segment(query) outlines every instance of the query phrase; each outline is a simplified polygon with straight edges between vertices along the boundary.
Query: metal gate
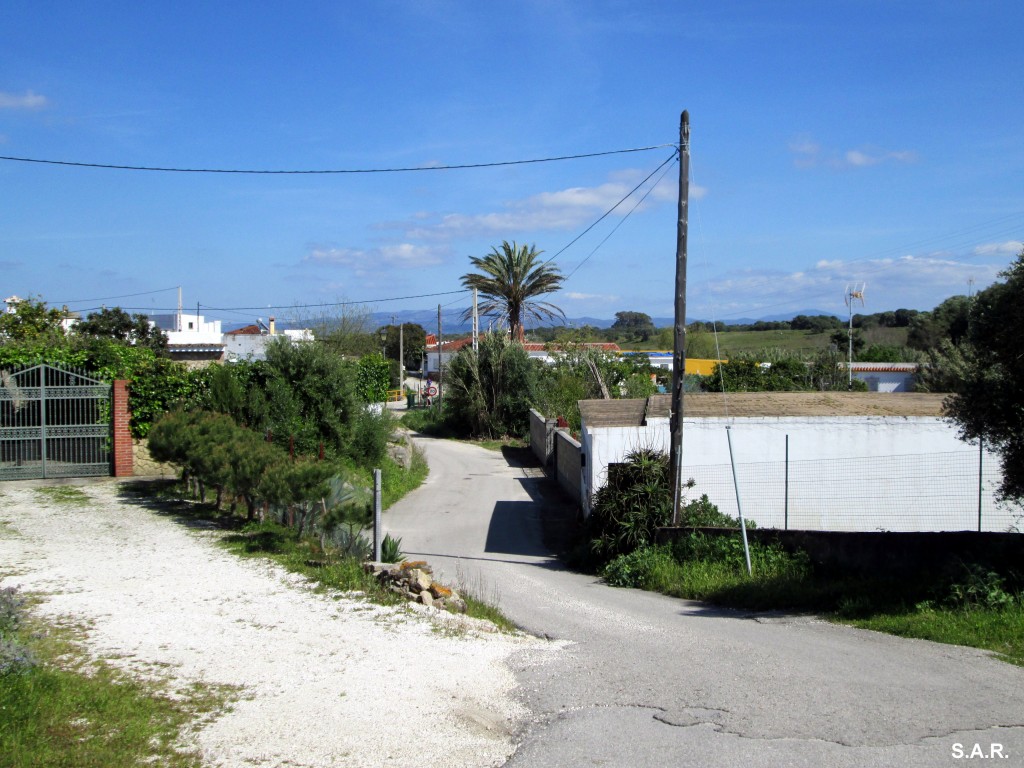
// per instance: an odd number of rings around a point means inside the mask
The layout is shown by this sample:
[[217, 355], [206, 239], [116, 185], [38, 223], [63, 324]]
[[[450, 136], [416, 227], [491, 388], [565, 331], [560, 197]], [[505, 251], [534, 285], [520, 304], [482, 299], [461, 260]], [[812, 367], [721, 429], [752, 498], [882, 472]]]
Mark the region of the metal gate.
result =
[[111, 385], [79, 372], [43, 364], [14, 371], [0, 371], [0, 480], [110, 475], [111, 471], [111, 451], [112, 437], [110, 413]]

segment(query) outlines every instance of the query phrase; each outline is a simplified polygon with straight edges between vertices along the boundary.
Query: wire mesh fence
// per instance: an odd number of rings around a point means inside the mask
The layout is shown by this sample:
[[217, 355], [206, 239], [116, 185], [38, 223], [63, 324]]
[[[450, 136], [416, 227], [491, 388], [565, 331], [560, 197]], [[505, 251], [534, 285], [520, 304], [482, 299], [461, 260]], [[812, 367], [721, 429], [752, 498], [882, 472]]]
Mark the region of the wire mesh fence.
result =
[[683, 472], [697, 483], [687, 496], [692, 499], [706, 493], [722, 512], [737, 516], [736, 485], [744, 515], [762, 528], [837, 531], [996, 531], [1024, 532], [1024, 507], [999, 502], [994, 495], [1002, 476], [996, 458], [976, 450], [942, 453], [736, 464], [736, 484], [729, 464], [686, 467]]

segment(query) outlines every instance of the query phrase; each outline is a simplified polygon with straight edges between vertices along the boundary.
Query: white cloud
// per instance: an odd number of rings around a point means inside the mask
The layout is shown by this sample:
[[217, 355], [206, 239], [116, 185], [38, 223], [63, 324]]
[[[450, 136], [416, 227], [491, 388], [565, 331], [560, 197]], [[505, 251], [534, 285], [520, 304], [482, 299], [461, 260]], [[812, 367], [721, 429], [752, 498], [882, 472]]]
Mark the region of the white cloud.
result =
[[931, 309], [950, 296], [969, 292], [969, 280], [973, 280], [976, 289], [984, 288], [996, 279], [1001, 266], [959, 260], [946, 252], [920, 255], [906, 255], [894, 258], [848, 261], [838, 259], [818, 261], [813, 267], [787, 272], [776, 270], [747, 270], [731, 272], [703, 283], [695, 281], [696, 291], [689, 312], [690, 316], [706, 319], [712, 316], [728, 321], [741, 317], [762, 317], [814, 309], [843, 315], [847, 311], [843, 298], [846, 286], [852, 282], [867, 282], [866, 307], [857, 311], [867, 313], [899, 308]]
[[837, 169], [864, 168], [884, 163], [911, 163], [917, 161], [917, 154], [909, 150], [890, 151], [868, 146], [844, 150], [826, 149], [810, 137], [800, 136], [790, 141], [788, 148], [794, 156], [794, 165], [801, 168], [822, 167]]
[[[587, 225], [621, 201], [648, 175], [636, 169], [613, 173], [607, 182], [593, 187], [571, 187], [537, 194], [530, 197], [505, 203], [504, 210], [477, 214], [452, 213], [433, 217], [415, 216], [416, 224], [406, 229], [405, 236], [410, 239], [443, 240], [459, 237], [501, 234], [512, 232], [579, 229]], [[676, 199], [677, 193], [676, 182], [667, 176], [657, 184], [637, 210], [644, 210], [656, 203]], [[634, 195], [623, 201], [612, 216], [624, 215], [632, 210], [638, 197]], [[706, 188], [691, 184], [690, 198], [699, 199], [707, 194]], [[642, 187], [636, 194], [641, 196], [646, 187]]]
[[427, 246], [404, 243], [368, 249], [360, 249], [324, 246], [314, 246], [302, 260], [301, 264], [332, 267], [341, 267], [352, 270], [356, 276], [374, 275], [397, 268], [401, 269], [418, 268], [432, 266], [442, 263], [445, 251]]
[[1024, 248], [1024, 242], [1013, 240], [1000, 243], [995, 243], [979, 245], [973, 249], [972, 253], [976, 255], [998, 255], [1007, 254], [1014, 256], [1020, 253]]
[[618, 300], [619, 296], [604, 294], [592, 294], [577, 292], [567, 292], [564, 294], [559, 294], [565, 297], [564, 298], [575, 301], [591, 301], [596, 300], [612, 302]]
[[25, 110], [34, 110], [41, 109], [48, 106], [48, 100], [45, 96], [37, 94], [30, 90], [22, 94], [13, 94], [4, 92], [0, 92], [0, 109]]

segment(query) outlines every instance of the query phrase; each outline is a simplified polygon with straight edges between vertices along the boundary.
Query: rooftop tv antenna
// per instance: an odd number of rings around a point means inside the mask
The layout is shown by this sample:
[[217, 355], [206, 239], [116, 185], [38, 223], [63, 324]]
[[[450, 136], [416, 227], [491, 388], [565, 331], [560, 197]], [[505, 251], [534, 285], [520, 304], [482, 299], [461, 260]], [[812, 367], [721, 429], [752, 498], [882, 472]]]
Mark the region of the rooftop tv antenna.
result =
[[848, 390], [852, 390], [853, 337], [853, 310], [854, 306], [858, 301], [863, 308], [865, 301], [864, 296], [866, 288], [865, 282], [847, 284], [844, 294], [844, 299], [849, 311], [848, 340]]

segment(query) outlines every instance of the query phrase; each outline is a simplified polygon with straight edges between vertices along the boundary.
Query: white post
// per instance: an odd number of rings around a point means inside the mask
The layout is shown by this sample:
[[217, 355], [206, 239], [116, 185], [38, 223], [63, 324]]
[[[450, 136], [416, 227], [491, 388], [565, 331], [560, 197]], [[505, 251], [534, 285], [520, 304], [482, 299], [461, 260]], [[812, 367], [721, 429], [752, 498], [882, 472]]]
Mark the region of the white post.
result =
[[382, 524], [381, 493], [382, 477], [380, 469], [373, 469], [374, 495], [374, 512], [373, 535], [374, 557], [374, 562], [380, 562], [382, 554]]

